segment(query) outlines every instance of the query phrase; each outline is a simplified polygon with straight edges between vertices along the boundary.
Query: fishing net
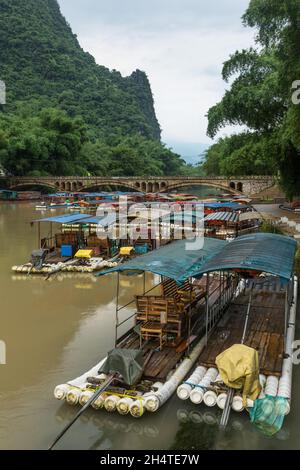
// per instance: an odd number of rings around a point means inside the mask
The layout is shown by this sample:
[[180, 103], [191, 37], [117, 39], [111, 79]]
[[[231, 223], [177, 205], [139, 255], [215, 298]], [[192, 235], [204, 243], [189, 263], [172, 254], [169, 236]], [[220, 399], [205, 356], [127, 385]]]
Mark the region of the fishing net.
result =
[[289, 402], [286, 398], [266, 396], [261, 399], [257, 399], [254, 403], [254, 407], [249, 410], [252, 423], [265, 435], [271, 437], [278, 433], [281, 429], [283, 425], [285, 416], [289, 413]]

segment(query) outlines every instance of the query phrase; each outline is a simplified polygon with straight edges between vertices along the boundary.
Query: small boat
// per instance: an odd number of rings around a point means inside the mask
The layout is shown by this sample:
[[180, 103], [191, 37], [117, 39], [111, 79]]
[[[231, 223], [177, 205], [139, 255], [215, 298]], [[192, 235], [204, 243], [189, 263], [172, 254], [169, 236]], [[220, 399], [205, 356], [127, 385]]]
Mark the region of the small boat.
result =
[[35, 208], [36, 210], [41, 211], [46, 211], [49, 207], [49, 205], [48, 205], [44, 202], [41, 203], [36, 205]]

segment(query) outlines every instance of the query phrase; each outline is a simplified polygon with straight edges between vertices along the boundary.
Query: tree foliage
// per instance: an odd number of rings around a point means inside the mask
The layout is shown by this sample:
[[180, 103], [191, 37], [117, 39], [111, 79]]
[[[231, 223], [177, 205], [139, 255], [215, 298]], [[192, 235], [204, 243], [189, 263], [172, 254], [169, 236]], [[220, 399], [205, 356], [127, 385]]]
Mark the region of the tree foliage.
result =
[[7, 104], [0, 109], [0, 162], [8, 172], [18, 175], [64, 175], [83, 174], [128, 176], [135, 175], [160, 175], [184, 172], [185, 165], [180, 157], [160, 143], [161, 130], [155, 114], [153, 98], [148, 78], [144, 72], [137, 70], [129, 77], [123, 77], [119, 72], [97, 65], [91, 55], [83, 51], [70, 27], [62, 15], [56, 0], [0, 0], [0, 79], [6, 83], [7, 93]]
[[257, 28], [257, 48], [235, 52], [223, 66], [223, 79], [228, 82], [231, 80], [229, 88], [221, 101], [208, 111], [208, 135], [214, 138], [223, 126], [230, 125], [244, 125], [248, 129], [239, 136], [235, 135], [221, 140], [209, 150], [206, 157], [205, 167], [209, 173], [213, 169], [219, 173], [234, 174], [241, 171], [245, 174], [266, 173], [276, 174], [280, 171], [281, 183], [290, 197], [300, 192], [300, 107], [292, 102], [292, 86], [295, 81], [300, 79], [300, 0], [251, 0], [243, 19], [245, 26]]

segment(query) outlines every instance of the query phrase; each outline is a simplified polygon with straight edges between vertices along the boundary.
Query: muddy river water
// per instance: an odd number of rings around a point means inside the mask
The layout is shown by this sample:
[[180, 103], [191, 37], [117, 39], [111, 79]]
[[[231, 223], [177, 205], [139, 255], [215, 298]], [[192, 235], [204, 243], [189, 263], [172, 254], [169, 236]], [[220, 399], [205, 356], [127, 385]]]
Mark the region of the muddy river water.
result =
[[[11, 274], [11, 266], [27, 261], [37, 242], [36, 229], [30, 226], [30, 221], [38, 216], [33, 204], [0, 204], [0, 341], [6, 345], [6, 365], [0, 365], [0, 449], [45, 449], [78, 410], [60, 403], [53, 398], [53, 390], [56, 385], [78, 376], [98, 362], [114, 344], [114, 331], [116, 282], [115, 275], [99, 278], [89, 275], [59, 275], [47, 281], [42, 277], [31, 277]], [[210, 410], [204, 406], [197, 407], [181, 402], [175, 396], [157, 415], [148, 415], [139, 420], [99, 411], [90, 410], [77, 422], [58, 445], [58, 449], [145, 449], [253, 449], [300, 448], [299, 422], [300, 418], [300, 399], [297, 391], [300, 385], [300, 366], [294, 368], [294, 380], [292, 410], [281, 432], [273, 439], [267, 439], [252, 426], [247, 415], [232, 414], [227, 431], [220, 433], [217, 425], [221, 414], [215, 409]], [[125, 304], [142, 291], [142, 278], [121, 278], [120, 303]], [[300, 318], [298, 314], [297, 338], [300, 338], [299, 330]], [[150, 286], [154, 281], [150, 276], [147, 281]], [[129, 309], [123, 314], [131, 313]]]

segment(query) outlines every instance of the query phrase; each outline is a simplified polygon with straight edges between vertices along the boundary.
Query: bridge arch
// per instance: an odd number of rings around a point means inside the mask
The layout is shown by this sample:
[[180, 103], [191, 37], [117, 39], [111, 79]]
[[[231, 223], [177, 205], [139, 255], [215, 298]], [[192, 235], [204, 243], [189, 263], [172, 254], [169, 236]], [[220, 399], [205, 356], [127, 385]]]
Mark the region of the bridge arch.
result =
[[184, 181], [186, 182], [179, 182], [171, 185], [163, 189], [162, 188], [162, 192], [169, 192], [178, 189], [186, 187], [191, 187], [202, 186], [211, 187], [235, 194], [237, 193], [241, 193], [241, 192], [230, 186], [221, 183], [213, 182], [205, 181], [207, 182], [188, 181]]
[[35, 188], [35, 190], [44, 189], [55, 191], [59, 188], [54, 184], [42, 182], [21, 182], [19, 183], [10, 185], [9, 188], [11, 190], [22, 191], [23, 188], [26, 192], [30, 188]]
[[238, 191], [242, 193], [243, 191], [243, 184], [242, 182], [238, 182], [236, 186], [237, 191]]
[[[106, 181], [102, 181], [100, 182], [94, 181], [87, 185], [81, 185], [81, 188], [77, 188], [79, 192], [84, 192], [94, 189], [92, 188], [111, 187], [121, 187], [137, 192], [143, 192], [143, 190], [134, 183], [127, 183], [121, 180], [121, 181], [112, 180], [108, 180]], [[143, 182], [142, 185], [140, 186], [143, 186]]]

